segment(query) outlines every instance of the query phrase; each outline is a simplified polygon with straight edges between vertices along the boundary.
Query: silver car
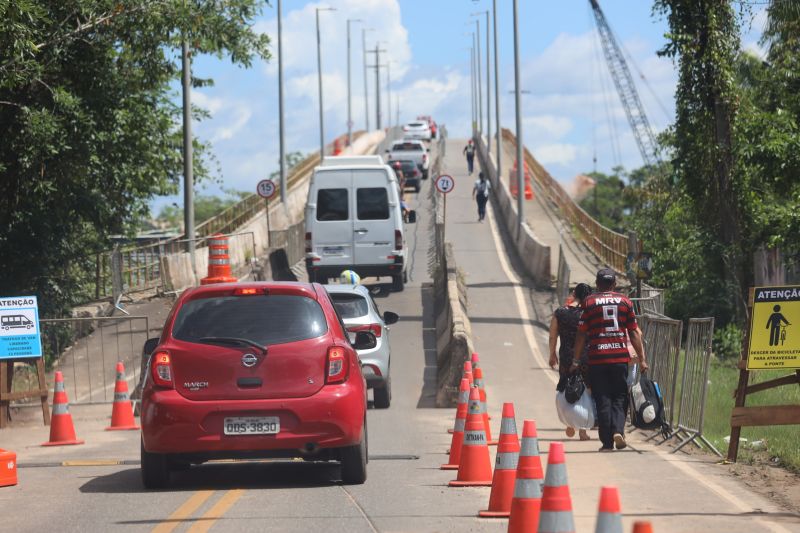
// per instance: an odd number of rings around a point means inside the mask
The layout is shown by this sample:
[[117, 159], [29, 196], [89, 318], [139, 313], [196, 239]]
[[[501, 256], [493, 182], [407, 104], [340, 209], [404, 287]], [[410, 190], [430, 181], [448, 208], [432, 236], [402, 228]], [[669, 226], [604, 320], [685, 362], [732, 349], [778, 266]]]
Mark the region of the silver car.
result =
[[418, 139], [427, 141], [431, 141], [432, 135], [430, 127], [427, 121], [418, 121], [410, 122], [403, 126], [403, 137], [406, 139]]
[[375, 302], [367, 288], [361, 285], [340, 284], [325, 286], [353, 341], [357, 332], [368, 331], [374, 334], [377, 340], [377, 347], [365, 350], [357, 350], [362, 364], [362, 370], [368, 387], [373, 389], [375, 408], [388, 408], [391, 402], [390, 347], [388, 326], [398, 321], [398, 315], [392, 312], [385, 312], [381, 315]]

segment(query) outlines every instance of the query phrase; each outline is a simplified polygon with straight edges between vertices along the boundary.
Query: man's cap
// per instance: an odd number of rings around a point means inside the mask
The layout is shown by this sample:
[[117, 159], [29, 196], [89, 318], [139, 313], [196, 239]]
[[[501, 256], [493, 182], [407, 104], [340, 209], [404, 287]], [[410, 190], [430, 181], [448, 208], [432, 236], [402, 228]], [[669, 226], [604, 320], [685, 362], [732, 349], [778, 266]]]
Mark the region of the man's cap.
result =
[[614, 282], [616, 278], [616, 274], [614, 270], [607, 268], [603, 268], [598, 271], [596, 277], [596, 282], [603, 282], [607, 283]]

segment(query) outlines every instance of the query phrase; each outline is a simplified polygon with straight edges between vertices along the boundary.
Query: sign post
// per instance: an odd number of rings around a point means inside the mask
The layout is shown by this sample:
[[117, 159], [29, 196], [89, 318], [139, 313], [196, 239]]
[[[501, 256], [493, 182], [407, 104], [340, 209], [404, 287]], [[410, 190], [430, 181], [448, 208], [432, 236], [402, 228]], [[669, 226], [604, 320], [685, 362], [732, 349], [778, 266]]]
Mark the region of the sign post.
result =
[[271, 247], [270, 225], [269, 206], [269, 201], [272, 196], [274, 196], [276, 189], [274, 182], [269, 179], [265, 179], [258, 182], [257, 187], [257, 194], [265, 199], [265, 205], [266, 207], [265, 214], [267, 229], [267, 248]]
[[[8, 424], [8, 411], [11, 401], [37, 397], [41, 399], [44, 423], [49, 426], [50, 416], [47, 402], [48, 394], [45, 379], [37, 300], [35, 296], [0, 298], [0, 429]], [[13, 392], [14, 366], [16, 362], [35, 363], [30, 359], [35, 359], [38, 377], [38, 389]]]
[[448, 175], [442, 174], [436, 179], [435, 184], [436, 189], [444, 195], [443, 206], [443, 219], [444, 221], [442, 231], [442, 244], [446, 240], [444, 239], [446, 227], [446, 199], [448, 194], [453, 190], [455, 183], [454, 179]]
[[[751, 426], [785, 425], [800, 424], [800, 405], [776, 405], [752, 407], [745, 407], [747, 395], [785, 385], [800, 384], [800, 286], [778, 286], [774, 287], [758, 287], [750, 289], [749, 306], [750, 324], [743, 341], [742, 356], [739, 364], [740, 374], [735, 403], [731, 418], [731, 440], [728, 451], [728, 461], [736, 462], [738, 454], [739, 439], [742, 427]], [[750, 370], [778, 369], [794, 370], [793, 374], [749, 385]]]

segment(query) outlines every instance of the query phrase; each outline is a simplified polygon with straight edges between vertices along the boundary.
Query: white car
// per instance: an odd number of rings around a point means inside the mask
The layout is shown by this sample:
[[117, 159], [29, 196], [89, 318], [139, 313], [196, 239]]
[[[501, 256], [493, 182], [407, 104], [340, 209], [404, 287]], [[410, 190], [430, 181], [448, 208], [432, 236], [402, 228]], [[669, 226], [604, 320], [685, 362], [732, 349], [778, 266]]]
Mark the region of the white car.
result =
[[429, 176], [430, 159], [429, 155], [430, 149], [420, 140], [412, 140], [402, 140], [394, 141], [389, 149], [386, 149], [387, 159], [390, 165], [397, 160], [410, 160], [415, 162], [422, 173], [422, 178], [426, 180]]
[[419, 139], [429, 141], [432, 139], [432, 133], [428, 121], [418, 121], [410, 122], [403, 126], [403, 135], [405, 139]]

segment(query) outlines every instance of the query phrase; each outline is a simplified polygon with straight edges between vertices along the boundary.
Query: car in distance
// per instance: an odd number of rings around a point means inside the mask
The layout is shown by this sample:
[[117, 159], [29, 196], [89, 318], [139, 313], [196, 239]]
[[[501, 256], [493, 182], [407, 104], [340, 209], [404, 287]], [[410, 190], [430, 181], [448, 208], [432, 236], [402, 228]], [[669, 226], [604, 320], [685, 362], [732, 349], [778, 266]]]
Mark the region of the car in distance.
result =
[[417, 116], [417, 120], [423, 121], [427, 122], [430, 128], [431, 132], [431, 138], [436, 140], [438, 127], [436, 123], [431, 116], [425, 115]]
[[391, 167], [396, 171], [402, 171], [403, 175], [403, 179], [402, 188], [408, 187], [413, 188], [415, 192], [419, 192], [421, 187], [421, 181], [422, 173], [415, 162], [411, 160], [392, 160]]
[[430, 151], [421, 140], [399, 140], [393, 142], [390, 148], [385, 150], [390, 165], [393, 160], [411, 160], [415, 162], [422, 173], [422, 178], [427, 179], [429, 174], [430, 160], [429, 155]]
[[188, 289], [176, 300], [159, 339], [149, 339], [151, 351], [142, 392], [141, 474], [145, 488], [160, 488], [167, 485], [172, 471], [214, 459], [292, 457], [316, 460], [340, 460], [344, 483], [362, 483], [366, 480], [367, 444], [366, 414], [367, 390], [356, 349], [367, 350], [377, 346], [375, 335], [368, 331], [358, 331], [352, 344], [323, 285], [291, 282], [251, 282], [207, 285]]
[[406, 139], [417, 139], [426, 141], [430, 141], [432, 137], [432, 133], [428, 122], [424, 120], [419, 120], [410, 122], [403, 126], [403, 137]]
[[375, 408], [389, 408], [391, 401], [391, 376], [390, 372], [391, 352], [388, 326], [398, 321], [398, 315], [388, 311], [381, 315], [377, 305], [368, 289], [362, 285], [338, 284], [340, 285], [327, 285], [326, 288], [348, 331], [353, 338], [358, 332], [367, 331], [372, 333], [376, 338], [377, 343], [375, 347], [357, 351], [368, 388], [373, 388]]

